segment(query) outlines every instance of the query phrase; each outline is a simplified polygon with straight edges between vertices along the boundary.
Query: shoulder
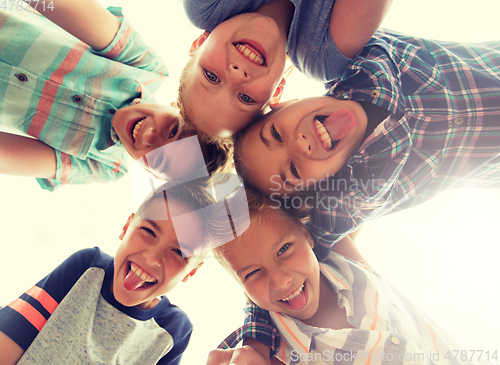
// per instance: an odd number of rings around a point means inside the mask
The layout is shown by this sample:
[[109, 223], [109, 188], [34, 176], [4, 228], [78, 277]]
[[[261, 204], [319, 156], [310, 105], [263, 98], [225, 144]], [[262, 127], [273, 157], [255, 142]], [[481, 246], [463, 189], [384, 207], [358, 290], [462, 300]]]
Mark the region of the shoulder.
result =
[[70, 256], [43, 279], [36, 284], [36, 286], [43, 289], [49, 293], [53, 293], [54, 299], [59, 302], [67, 293], [87, 270], [92, 267], [96, 267], [104, 269], [113, 258], [99, 250], [96, 246], [95, 248], [84, 249], [76, 252]]
[[190, 320], [187, 315], [183, 310], [176, 306], [171, 303], [166, 296], [163, 296], [160, 303], [158, 305], [161, 309], [155, 317], [156, 322], [163, 328], [171, 334], [174, 339], [174, 342], [187, 336], [190, 336], [193, 326]]
[[197, 27], [204, 30], [211, 31], [218, 25], [224, 21], [238, 14], [252, 12], [262, 5], [270, 1], [271, 0], [248, 0], [244, 1], [222, 0], [213, 0], [209, 1], [203, 0], [184, 0], [183, 4], [187, 16], [190, 22]]

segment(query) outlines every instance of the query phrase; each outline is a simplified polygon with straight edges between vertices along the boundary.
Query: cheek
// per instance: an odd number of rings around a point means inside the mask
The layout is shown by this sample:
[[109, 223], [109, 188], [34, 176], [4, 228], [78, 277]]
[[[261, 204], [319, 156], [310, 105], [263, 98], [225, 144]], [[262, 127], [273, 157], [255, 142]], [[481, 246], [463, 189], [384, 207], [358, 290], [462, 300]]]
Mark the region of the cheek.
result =
[[269, 302], [268, 297], [269, 299], [268, 292], [263, 282], [254, 282], [250, 284], [242, 285], [245, 291], [252, 301], [259, 306], [265, 309]]

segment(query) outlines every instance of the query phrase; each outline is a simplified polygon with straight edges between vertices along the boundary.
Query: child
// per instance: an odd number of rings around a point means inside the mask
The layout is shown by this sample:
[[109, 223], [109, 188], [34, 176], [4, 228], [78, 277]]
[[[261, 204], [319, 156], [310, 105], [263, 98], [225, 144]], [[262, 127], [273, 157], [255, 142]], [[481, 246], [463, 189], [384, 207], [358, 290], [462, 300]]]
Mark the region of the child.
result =
[[203, 262], [205, 238], [205, 208], [213, 203], [213, 198], [198, 181], [174, 186], [168, 183], [160, 187], [146, 199], [136, 213], [129, 217], [119, 237], [122, 242], [113, 258], [95, 248], [82, 250], [74, 254], [26, 293], [6, 307], [0, 310], [0, 352], [2, 356], [2, 364], [47, 363], [55, 364], [74, 363], [178, 364], [190, 338], [192, 326], [185, 313], [175, 306], [163, 295], [171, 291], [180, 280], [184, 282], [194, 275]]
[[[270, 199], [250, 190], [247, 194], [250, 213], [250, 228], [243, 235], [232, 242], [215, 249], [214, 256], [233, 276], [244, 289], [249, 298], [261, 308], [270, 311], [271, 318], [281, 337], [281, 342], [275, 356], [285, 364], [311, 363], [318, 364], [368, 363], [372, 364], [391, 363], [450, 363], [452, 351], [462, 349], [427, 317], [365, 263], [350, 237], [346, 237], [334, 247], [338, 252], [331, 252], [326, 260], [318, 263], [313, 251], [314, 241], [303, 224], [295, 217], [283, 210], [274, 208]], [[240, 339], [233, 337], [227, 345], [233, 347]]]
[[[1, 102], [0, 117], [2, 129], [16, 134], [0, 133], [1, 156], [0, 167], [2, 173], [35, 176], [44, 189], [53, 190], [64, 184], [115, 181], [127, 172], [127, 153], [135, 160], [162, 146], [194, 133], [183, 121], [176, 108], [155, 104], [151, 94], [168, 75], [163, 62], [131, 27], [118, 8], [104, 9], [96, 0], [73, 1], [53, 0], [51, 8], [37, 7], [48, 19], [25, 9], [1, 12], [0, 49], [0, 64], [3, 74], [0, 78]], [[207, 155], [219, 147], [214, 144], [204, 146]], [[60, 26], [72, 35], [57, 27], [54, 23]]]
[[[421, 39], [379, 32], [379, 39], [372, 40], [351, 63], [341, 79], [330, 85], [329, 96], [304, 99], [272, 112], [235, 137], [235, 161], [240, 174], [267, 194], [273, 194], [275, 202], [288, 208], [315, 208], [310, 228], [319, 245], [314, 249], [320, 257], [326, 257], [332, 244], [366, 220], [421, 203], [449, 187], [494, 187], [498, 185], [500, 143], [500, 43], [472, 44], [437, 43]], [[279, 199], [280, 194], [297, 195], [308, 189], [313, 196]], [[407, 67], [410, 62], [418, 67]]]
[[184, 0], [186, 13], [193, 24], [206, 30], [192, 45], [191, 52], [192, 57], [183, 72], [179, 89], [179, 102], [183, 116], [208, 134], [222, 136], [231, 135], [245, 126], [256, 116], [261, 114], [266, 106], [278, 102], [284, 87], [283, 71], [285, 66], [285, 51], [299, 70], [312, 77], [330, 80], [340, 75], [352, 57], [358, 53], [377, 29], [387, 10], [391, 1], [339, 0], [329, 0], [321, 2], [290, 0], [216, 1]]

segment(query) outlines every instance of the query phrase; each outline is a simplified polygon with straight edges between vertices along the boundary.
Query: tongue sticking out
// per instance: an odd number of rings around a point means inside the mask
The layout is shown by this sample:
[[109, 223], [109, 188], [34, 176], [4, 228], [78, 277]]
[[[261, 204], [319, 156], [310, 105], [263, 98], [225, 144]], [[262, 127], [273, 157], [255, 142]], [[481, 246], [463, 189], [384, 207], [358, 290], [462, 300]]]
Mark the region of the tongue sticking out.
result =
[[306, 304], [306, 299], [304, 290], [302, 290], [299, 294], [288, 301], [287, 302], [290, 307], [295, 310], [299, 310], [303, 308]]
[[124, 281], [124, 285], [127, 290], [131, 291], [136, 289], [140, 287], [146, 283], [146, 281], [137, 276], [131, 269], [126, 276]]
[[356, 124], [356, 119], [353, 113], [346, 109], [337, 110], [330, 115], [326, 116], [321, 115], [316, 117], [316, 119], [320, 120], [325, 128], [326, 128], [330, 136], [332, 141], [338, 141], [346, 137], [352, 130]]

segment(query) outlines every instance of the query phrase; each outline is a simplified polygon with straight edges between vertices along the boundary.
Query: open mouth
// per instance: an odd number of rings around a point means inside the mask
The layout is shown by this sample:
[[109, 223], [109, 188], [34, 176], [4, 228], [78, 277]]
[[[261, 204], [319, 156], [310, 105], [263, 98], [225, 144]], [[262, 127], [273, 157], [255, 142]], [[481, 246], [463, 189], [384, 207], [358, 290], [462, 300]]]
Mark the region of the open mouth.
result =
[[144, 117], [140, 119], [133, 124], [131, 130], [131, 136], [134, 143], [135, 143], [136, 139], [137, 136], [141, 128], [146, 117]]
[[294, 310], [299, 310], [303, 308], [307, 303], [307, 297], [306, 293], [304, 289], [305, 285], [305, 281], [301, 286], [297, 288], [294, 292], [287, 297], [280, 299], [279, 301], [283, 303], [287, 306]]
[[252, 46], [250, 44], [242, 42], [239, 42], [234, 44], [234, 45], [239, 52], [250, 61], [255, 64], [259, 66], [264, 66], [266, 65], [266, 61], [264, 55]]
[[138, 265], [133, 262], [129, 261], [128, 263], [127, 270], [124, 281], [124, 285], [127, 290], [131, 291], [136, 290], [142, 288], [148, 288], [158, 283], [158, 281], [155, 277], [144, 270]]
[[333, 141], [328, 131], [323, 124], [323, 123], [327, 118], [329, 116], [323, 115], [319, 115], [314, 117], [314, 125], [319, 136], [323, 147], [327, 150], [329, 151], [336, 147], [339, 142], [339, 140], [335, 141]]
[[357, 120], [353, 112], [344, 108], [342, 109], [338, 109], [328, 114], [324, 115], [323, 114], [315, 115], [313, 119], [314, 128], [315, 128], [319, 139], [323, 147], [326, 151], [331, 151], [338, 145], [340, 141], [347, 137], [356, 126]]

